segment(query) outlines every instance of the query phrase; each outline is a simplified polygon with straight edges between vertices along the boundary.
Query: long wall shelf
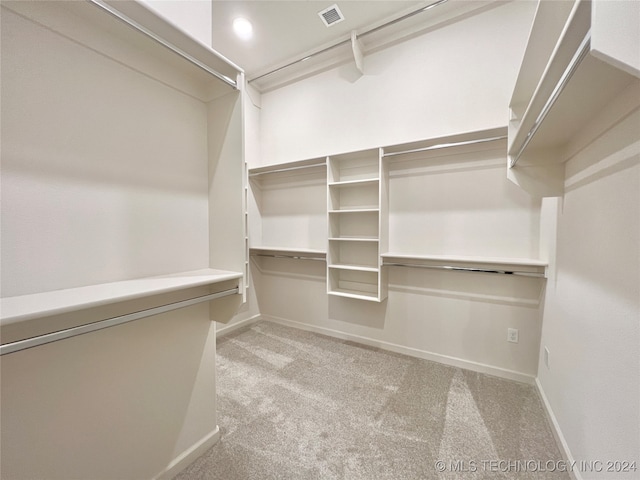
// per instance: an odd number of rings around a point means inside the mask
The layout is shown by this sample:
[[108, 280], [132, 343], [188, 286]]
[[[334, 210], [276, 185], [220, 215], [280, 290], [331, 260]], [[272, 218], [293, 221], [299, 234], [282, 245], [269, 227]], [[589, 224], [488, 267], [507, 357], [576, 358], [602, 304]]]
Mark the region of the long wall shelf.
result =
[[[139, 309], [145, 311], [178, 304], [190, 304], [199, 299], [207, 300], [214, 292], [222, 292], [233, 294], [240, 294], [242, 273], [211, 269], [204, 269], [161, 276], [136, 279], [5, 298], [0, 299], [2, 338], [2, 353], [19, 350], [18, 345], [11, 345], [40, 337], [59, 335], [61, 331], [77, 329], [103, 321], [116, 311], [119, 318], [136, 312], [140, 319]], [[142, 308], [138, 304], [134, 311], [127, 307], [125, 301], [151, 301]], [[107, 313], [88, 315], [87, 311], [101, 307], [110, 307]], [[185, 296], [181, 294], [200, 287], [206, 287]], [[159, 295], [165, 295], [165, 300], [153, 299]], [[113, 308], [117, 303], [125, 306], [120, 309]], [[48, 343], [44, 341], [36, 344]]]

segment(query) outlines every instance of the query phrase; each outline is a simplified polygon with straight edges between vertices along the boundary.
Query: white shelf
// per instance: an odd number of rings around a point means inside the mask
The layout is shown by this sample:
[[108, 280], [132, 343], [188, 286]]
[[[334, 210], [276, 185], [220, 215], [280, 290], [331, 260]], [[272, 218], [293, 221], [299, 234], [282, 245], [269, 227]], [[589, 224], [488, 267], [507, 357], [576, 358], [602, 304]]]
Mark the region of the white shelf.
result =
[[380, 302], [376, 294], [369, 294], [361, 291], [338, 288], [330, 291], [327, 293], [330, 295], [361, 300]]
[[378, 208], [348, 208], [350, 209], [336, 210], [329, 210], [328, 212], [329, 214], [348, 213], [365, 213], [370, 212], [379, 213], [380, 209]]
[[[508, 152], [510, 165], [538, 165], [565, 162], [568, 158], [568, 145], [579, 136], [598, 114], [637, 79], [631, 75], [598, 58], [591, 52], [592, 3], [586, 0], [576, 0], [570, 13], [566, 13], [566, 2], [540, 2], [519, 76], [510, 104], [511, 116], [509, 131]], [[552, 16], [567, 19], [553, 50], [549, 53], [549, 33], [543, 27]], [[549, 55], [544, 71], [540, 73], [535, 90], [531, 93], [531, 74], [539, 72], [540, 55]], [[590, 132], [592, 139], [610, 126], [602, 125], [599, 130]]]
[[536, 259], [503, 257], [467, 256], [451, 255], [425, 255], [394, 253], [385, 253], [381, 255], [382, 261], [382, 266], [401, 266], [431, 268], [456, 271], [469, 271], [489, 273], [499, 273], [511, 275], [545, 278], [548, 262]]
[[[381, 301], [386, 297], [386, 291], [379, 266], [380, 261], [381, 229], [380, 225], [383, 203], [383, 195], [385, 182], [381, 160], [382, 150], [380, 148], [328, 157], [328, 186], [327, 190], [328, 210], [328, 229], [329, 245], [327, 259], [327, 290], [329, 294], [358, 299]], [[346, 218], [334, 214], [357, 214], [349, 217], [349, 224]]]
[[205, 44], [201, 43], [147, 7], [141, 2], [98, 1], [80, 2], [3, 2], [2, 6], [34, 22], [75, 41], [91, 49], [204, 101], [209, 101], [238, 88], [237, 81], [242, 69]]
[[326, 256], [326, 251], [315, 249], [302, 248], [284, 247], [275, 247], [262, 246], [258, 247], [250, 247], [250, 254], [257, 255], [269, 255], [292, 256], [299, 256], [325, 258]]
[[[502, 148], [501, 144], [507, 137], [507, 127], [497, 127], [490, 129], [472, 131], [404, 144], [384, 147], [383, 157], [385, 164], [397, 164], [407, 162], [412, 163], [417, 160], [424, 160], [433, 157], [449, 156], [453, 153], [470, 152], [476, 152], [480, 149], [485, 148], [495, 149]], [[451, 168], [450, 162], [446, 160], [444, 168]]]
[[331, 269], [346, 270], [355, 271], [368, 272], [379, 273], [379, 268], [364, 265], [346, 264], [332, 264], [327, 267]]
[[161, 276], [136, 279], [53, 291], [12, 297], [7, 297], [0, 299], [0, 309], [2, 316], [0, 323], [3, 327], [12, 324], [49, 316], [69, 313], [90, 308], [182, 290], [241, 278], [243, 273], [211, 269], [204, 269]]
[[376, 237], [357, 237], [353, 236], [355, 237], [335, 237], [329, 238], [329, 241], [333, 241], [354, 242], [371, 242], [378, 243], [379, 241], [380, 240]]
[[355, 186], [374, 185], [379, 183], [379, 178], [372, 178], [370, 179], [353, 180], [334, 182], [328, 183], [329, 187], [346, 187]]
[[536, 259], [523, 258], [501, 257], [468, 256], [452, 255], [421, 255], [398, 253], [389, 252], [381, 255], [382, 259], [386, 259], [421, 260], [447, 262], [455, 262], [474, 263], [492, 265], [508, 265], [521, 266], [544, 267], [548, 266], [548, 262]]
[[248, 170], [249, 177], [257, 177], [263, 175], [289, 172], [290, 174], [301, 173], [326, 172], [326, 158], [322, 157], [299, 161], [267, 165], [260, 167], [252, 168]]

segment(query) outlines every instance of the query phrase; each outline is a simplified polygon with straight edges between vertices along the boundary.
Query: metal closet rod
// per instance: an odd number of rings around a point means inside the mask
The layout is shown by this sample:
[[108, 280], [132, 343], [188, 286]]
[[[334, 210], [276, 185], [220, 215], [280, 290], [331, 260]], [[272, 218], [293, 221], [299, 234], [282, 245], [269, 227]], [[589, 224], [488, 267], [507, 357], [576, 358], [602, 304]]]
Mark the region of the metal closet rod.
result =
[[249, 173], [249, 177], [258, 176], [267, 174], [284, 172], [289, 171], [304, 169], [323, 166], [326, 166], [326, 163], [319, 163], [317, 164], [307, 165], [292, 167], [282, 168], [273, 170], [263, 171], [264, 172]]
[[[343, 45], [350, 44], [352, 40], [349, 38], [306, 56], [291, 62], [285, 65], [248, 80], [248, 84], [255, 81], [278, 72], [296, 64], [306, 61], [313, 57], [327, 52]], [[396, 19], [390, 21], [357, 35], [357, 39], [376, 32], [382, 29], [400, 22], [437, 6], [447, 2], [449, 0], [439, 0], [426, 6], [411, 12]]]
[[459, 271], [475, 273], [481, 273], [498, 274], [530, 277], [545, 278], [545, 273], [512, 270], [490, 269], [467, 267], [463, 267], [447, 265], [429, 265], [405, 263], [388, 263], [384, 262], [382, 266], [388, 266], [405, 267], [416, 268], [435, 269], [453, 271]]
[[526, 148], [535, 135], [537, 131], [548, 114], [578, 68], [590, 50], [591, 32], [588, 31], [570, 62], [551, 94], [526, 137], [525, 140], [511, 160], [509, 166], [514, 168]]
[[73, 337], [95, 331], [127, 323], [132, 321], [182, 308], [236, 294], [239, 294], [239, 287], [235, 288], [164, 305], [136, 312], [66, 329], [21, 340], [1, 345], [0, 348], [0, 356]]
[[326, 261], [326, 258], [316, 257], [311, 257], [299, 255], [274, 254], [261, 254], [251, 253], [251, 256], [267, 257], [272, 258], [281, 258], [294, 259], [305, 260], [322, 261]]
[[185, 59], [189, 62], [227, 84], [235, 89], [239, 89], [236, 81], [218, 72], [177, 47], [123, 14], [114, 8], [100, 0], [86, 0], [91, 4], [101, 9], [138, 31]]
[[506, 139], [508, 137], [505, 135], [501, 136], [493, 137], [457, 142], [447, 143], [434, 145], [422, 148], [408, 150], [404, 151], [396, 152], [392, 152], [383, 154], [383, 157], [387, 157], [421, 152], [440, 149], [461, 146], [483, 143]]

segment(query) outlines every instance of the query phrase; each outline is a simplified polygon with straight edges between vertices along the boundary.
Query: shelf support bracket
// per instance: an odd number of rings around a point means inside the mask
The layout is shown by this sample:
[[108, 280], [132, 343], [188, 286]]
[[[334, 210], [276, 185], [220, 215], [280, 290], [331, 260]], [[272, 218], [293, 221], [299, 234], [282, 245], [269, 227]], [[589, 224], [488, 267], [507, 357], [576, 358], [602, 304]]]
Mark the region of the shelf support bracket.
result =
[[363, 49], [361, 44], [357, 36], [356, 31], [351, 31], [351, 45], [355, 63], [357, 69], [361, 75], [364, 75], [364, 58]]

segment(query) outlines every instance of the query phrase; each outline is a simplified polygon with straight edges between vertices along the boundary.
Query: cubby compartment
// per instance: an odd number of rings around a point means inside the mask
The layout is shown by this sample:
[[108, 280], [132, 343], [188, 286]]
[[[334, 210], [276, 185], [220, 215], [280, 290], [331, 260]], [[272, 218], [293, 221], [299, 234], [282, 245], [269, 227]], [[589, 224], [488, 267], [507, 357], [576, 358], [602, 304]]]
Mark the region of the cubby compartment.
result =
[[364, 271], [347, 269], [334, 267], [330, 267], [328, 278], [328, 293], [334, 295], [364, 300], [379, 301], [379, 273]]
[[380, 154], [379, 149], [373, 149], [364, 151], [334, 156], [330, 157], [329, 163], [328, 180], [329, 184], [354, 181], [359, 181], [379, 178], [379, 158]]
[[379, 225], [379, 211], [357, 211], [355, 212], [334, 212], [329, 214], [329, 239], [378, 239]]
[[378, 240], [329, 240], [329, 253], [331, 260], [330, 266], [347, 266], [361, 268], [370, 268], [377, 272], [379, 261]]
[[379, 208], [379, 181], [377, 180], [359, 181], [352, 183], [334, 184], [329, 186], [329, 211], [348, 210], [374, 210]]

